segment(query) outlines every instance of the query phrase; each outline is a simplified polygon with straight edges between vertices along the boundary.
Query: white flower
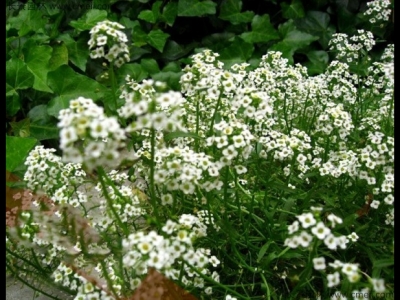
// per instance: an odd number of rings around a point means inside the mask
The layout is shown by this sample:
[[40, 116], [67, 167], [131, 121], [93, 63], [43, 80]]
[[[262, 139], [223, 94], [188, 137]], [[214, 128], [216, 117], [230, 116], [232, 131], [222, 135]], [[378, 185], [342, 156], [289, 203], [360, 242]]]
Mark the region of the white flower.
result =
[[386, 289], [384, 279], [378, 279], [372, 278], [371, 281], [372, 282], [374, 291], [378, 293], [382, 293], [385, 292]]
[[311, 231], [318, 239], [323, 240], [327, 235], [331, 233], [331, 231], [328, 227], [327, 228], [323, 222], [318, 222], [317, 225], [312, 228]]
[[324, 240], [324, 244], [330, 249], [332, 250], [336, 250], [337, 248], [337, 242], [336, 237], [332, 234], [328, 234], [328, 236], [326, 236]]
[[311, 235], [305, 231], [302, 231], [298, 237], [298, 242], [301, 246], [306, 247], [308, 247], [313, 239], [312, 235]]
[[297, 217], [301, 223], [301, 224], [303, 228], [307, 228], [316, 224], [316, 221], [312, 213], [304, 213], [304, 214], [297, 216]]
[[290, 225], [288, 226], [288, 230], [289, 234], [293, 234], [295, 232], [299, 230], [299, 223], [297, 220], [295, 221]]
[[340, 282], [340, 276], [339, 272], [334, 272], [333, 274], [329, 274], [327, 275], [327, 279], [328, 281], [327, 286], [331, 288], [332, 287], [337, 286]]
[[351, 241], [356, 242], [359, 238], [359, 236], [354, 232], [353, 232], [347, 236]]
[[336, 225], [337, 224], [342, 224], [343, 222], [343, 220], [335, 215], [331, 214], [330, 215], [329, 214], [327, 218], [330, 222], [331, 220], [331, 226], [333, 229]]
[[325, 261], [325, 257], [316, 257], [318, 258], [313, 258], [313, 263], [315, 271], [316, 270], [324, 270], [326, 267]]

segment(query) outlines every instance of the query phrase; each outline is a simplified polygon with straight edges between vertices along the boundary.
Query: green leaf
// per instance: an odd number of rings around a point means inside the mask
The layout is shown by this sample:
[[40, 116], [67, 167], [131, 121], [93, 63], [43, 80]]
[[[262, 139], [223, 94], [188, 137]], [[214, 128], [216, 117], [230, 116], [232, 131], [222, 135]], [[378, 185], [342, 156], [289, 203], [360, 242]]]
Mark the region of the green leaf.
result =
[[91, 9], [83, 16], [77, 20], [76, 21], [74, 20], [69, 23], [70, 25], [80, 31], [90, 30], [91, 29], [99, 22], [103, 21], [107, 19], [107, 11], [103, 10], [93, 9]]
[[149, 44], [160, 52], [162, 52], [166, 42], [169, 36], [169, 34], [165, 33], [161, 30], [159, 29], [155, 29], [157, 30], [152, 30], [148, 33], [147, 38], [147, 40], [148, 44]]
[[37, 140], [33, 138], [25, 138], [10, 136], [6, 135], [6, 171], [12, 172], [19, 166], [24, 163], [27, 156], [31, 150], [37, 142]]
[[236, 63], [244, 62], [248, 60], [251, 56], [254, 50], [254, 46], [251, 44], [244, 41], [240, 38], [239, 37], [235, 37], [235, 38], [231, 44], [227, 47], [221, 50], [219, 59], [226, 65], [224, 66], [228, 68], [231, 66]]
[[261, 260], [264, 256], [270, 245], [273, 241], [269, 240], [271, 241], [266, 242], [261, 248], [258, 254], [257, 258], [257, 262], [260, 262]]
[[30, 136], [35, 138], [40, 141], [44, 140], [55, 139], [59, 139], [59, 129], [56, 122], [52, 122], [52, 123], [42, 125], [34, 123], [35, 124], [30, 124]]
[[51, 116], [47, 114], [47, 106], [43, 104], [42, 105], [38, 105], [32, 108], [27, 114], [32, 124], [33, 123], [44, 124], [50, 121], [51, 120]]
[[18, 34], [20, 37], [24, 36], [30, 32], [39, 32], [43, 33], [43, 29], [44, 29], [47, 23], [47, 19], [43, 17], [42, 12], [38, 9], [32, 10], [25, 9], [21, 9], [16, 17], [11, 17], [7, 22], [14, 28], [19, 29]]
[[26, 89], [33, 86], [34, 80], [34, 76], [29, 72], [27, 67], [25, 63], [21, 59], [17, 58], [12, 58], [6, 62], [6, 83], [8, 84], [7, 89], [7, 95], [13, 95], [16, 90], [21, 89]]
[[247, 11], [242, 13], [241, 11], [242, 7], [242, 1], [240, 0], [225, 0], [221, 3], [220, 8], [220, 13], [219, 18], [230, 22], [233, 24], [246, 23], [251, 22], [254, 16], [254, 12]]
[[46, 83], [47, 81], [47, 74], [49, 70], [48, 66], [52, 53], [52, 47], [45, 45], [37, 46], [27, 42], [24, 46], [23, 53], [25, 58], [25, 62], [29, 71], [34, 75], [34, 81], [33, 88], [37, 90], [51, 93], [52, 91]]
[[161, 20], [171, 26], [174, 24], [178, 11], [178, 3], [174, 2], [168, 2], [166, 6], [163, 9], [162, 15], [161, 16]]
[[381, 259], [373, 261], [373, 268], [384, 268], [389, 267], [393, 265], [394, 265], [394, 259], [392, 258], [388, 258], [384, 259]]
[[122, 17], [119, 21], [119, 23], [127, 28], [133, 28], [137, 23], [137, 21], [133, 21], [130, 19], [126, 17]]
[[48, 73], [48, 84], [57, 96], [50, 101], [48, 105], [48, 114], [52, 116], [58, 117], [58, 114], [61, 109], [68, 108], [70, 100], [80, 97], [90, 98], [97, 101], [102, 96], [105, 91], [105, 87], [92, 79], [83, 75], [74, 72], [72, 68], [66, 65], [62, 65], [57, 69]]
[[166, 44], [164, 50], [162, 54], [162, 57], [167, 60], [173, 61], [183, 57], [187, 55], [194, 48], [196, 44], [192, 43], [187, 45], [180, 45], [176, 42], [172, 40], [169, 40]]
[[178, 72], [174, 71], [164, 71], [157, 73], [152, 76], [153, 79], [158, 81], [165, 82], [171, 90], [180, 91], [180, 79], [183, 74], [183, 72], [179, 71]]
[[152, 10], [143, 10], [139, 13], [138, 18], [139, 19], [141, 19], [153, 24], [157, 21], [160, 14], [160, 7], [162, 6], [162, 2], [160, 1], [156, 1], [152, 6]]
[[281, 41], [273, 45], [268, 49], [271, 51], [278, 51], [282, 52], [282, 57], [289, 59], [289, 64], [293, 64], [293, 55], [297, 50], [309, 45], [309, 44], [318, 39], [318, 37], [298, 30], [294, 24], [293, 20], [290, 20], [280, 25], [278, 29], [283, 38]]
[[262, 16], [256, 15], [253, 19], [251, 24], [252, 28], [252, 31], [243, 33], [240, 36], [243, 40], [249, 43], [264, 43], [275, 39], [279, 39], [279, 34], [270, 22], [270, 18], [268, 14]]
[[55, 45], [52, 47], [53, 49], [51, 57], [49, 61], [49, 71], [52, 71], [56, 69], [60, 66], [64, 64], [68, 64], [68, 51], [67, 46], [63, 43], [60, 42], [59, 44]]
[[153, 59], [142, 59], [140, 62], [141, 65], [144, 71], [151, 75], [156, 73], [160, 72], [160, 70], [157, 61]]
[[[6, 97], [6, 116], [10, 117], [13, 116], [20, 110], [21, 106], [20, 98], [18, 93], [11, 87], [11, 88], [14, 93]], [[6, 87], [7, 89], [10, 87], [6, 82]]]
[[140, 47], [147, 44], [148, 41], [146, 32], [142, 29], [140, 24], [138, 21], [134, 21], [137, 23], [135, 24], [132, 30], [132, 39], [133, 45], [137, 46], [135, 47]]
[[310, 62], [306, 62], [303, 64], [307, 67], [309, 75], [321, 74], [325, 71], [328, 65], [329, 61], [329, 56], [327, 52], [322, 50], [318, 51], [317, 50], [315, 51], [311, 51], [306, 54]]
[[71, 62], [76, 66], [83, 71], [87, 70], [86, 69], [86, 63], [89, 56], [89, 51], [87, 43], [87, 41], [83, 38], [77, 41], [76, 41], [68, 34], [63, 34], [57, 39], [64, 42], [68, 50], [68, 57]]
[[173, 132], [169, 133], [164, 136], [164, 140], [167, 142], [175, 138], [183, 137], [187, 137], [195, 139], [201, 139], [203, 138], [198, 135], [193, 133], [185, 132]]
[[13, 130], [14, 134], [14, 135], [22, 137], [29, 137], [30, 135], [30, 131], [29, 129], [30, 125], [30, 121], [28, 117], [17, 122], [11, 122], [9, 123]]
[[135, 81], [140, 82], [144, 79], [148, 77], [148, 73], [144, 70], [140, 64], [136, 63], [132, 63], [128, 64], [125, 64], [121, 66], [117, 71], [116, 69], [116, 74], [118, 83], [121, 85], [125, 83], [125, 79], [127, 75], [130, 75], [132, 79], [137, 80]]
[[139, 19], [146, 21], [153, 24], [155, 23], [157, 19], [153, 12], [150, 10], [144, 10], [139, 13], [138, 18]]
[[335, 30], [334, 26], [330, 24], [330, 18], [329, 14], [324, 12], [318, 11], [308, 11], [305, 17], [300, 19], [295, 19], [295, 24], [298, 29], [302, 31], [310, 34], [319, 37], [319, 42], [324, 50], [328, 48], [328, 44]]
[[208, 14], [212, 15], [216, 13], [216, 6], [217, 4], [209, 0], [200, 1], [198, 0], [179, 0], [178, 5], [178, 16], [203, 16]]
[[280, 4], [282, 9], [282, 16], [287, 19], [291, 19], [302, 18], [305, 16], [304, 8], [301, 0], [292, 0], [291, 4], [290, 5], [285, 2], [283, 2]]
[[291, 46], [292, 47], [296, 50], [308, 45], [312, 42], [319, 39], [318, 38], [318, 37], [295, 29], [295, 30], [288, 32], [288, 33], [283, 40], [286, 44]]

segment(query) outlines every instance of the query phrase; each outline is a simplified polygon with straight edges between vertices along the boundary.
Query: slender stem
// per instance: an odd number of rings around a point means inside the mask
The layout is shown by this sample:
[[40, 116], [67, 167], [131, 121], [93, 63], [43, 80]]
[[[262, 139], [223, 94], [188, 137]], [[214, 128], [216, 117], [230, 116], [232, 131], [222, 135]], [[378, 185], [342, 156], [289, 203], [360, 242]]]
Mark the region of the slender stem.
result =
[[113, 205], [112, 200], [109, 196], [108, 192], [107, 191], [107, 187], [104, 178], [108, 178], [104, 171], [102, 167], [98, 167], [99, 180], [101, 184], [104, 195], [107, 201], [107, 204], [114, 216], [119, 226], [123, 231], [125, 236], [129, 236], [129, 231], [125, 224], [121, 220], [119, 215], [116, 211]]
[[109, 72], [109, 77], [111, 81], [111, 84], [112, 96], [115, 107], [115, 111], [117, 110], [118, 106], [117, 107], [116, 87], [116, 80], [115, 76], [114, 67], [113, 63], [110, 63]]
[[160, 203], [158, 203], [156, 195], [154, 178], [155, 168], [155, 129], [151, 127], [151, 152], [150, 173], [150, 197], [151, 203], [153, 207], [154, 213], [156, 217], [156, 221], [159, 226], [160, 224], [160, 220], [158, 212], [158, 208]]
[[271, 295], [270, 297], [270, 290], [267, 282], [263, 274], [261, 273], [260, 275], [265, 285], [267, 292], [267, 298], [265, 299], [270, 299]]

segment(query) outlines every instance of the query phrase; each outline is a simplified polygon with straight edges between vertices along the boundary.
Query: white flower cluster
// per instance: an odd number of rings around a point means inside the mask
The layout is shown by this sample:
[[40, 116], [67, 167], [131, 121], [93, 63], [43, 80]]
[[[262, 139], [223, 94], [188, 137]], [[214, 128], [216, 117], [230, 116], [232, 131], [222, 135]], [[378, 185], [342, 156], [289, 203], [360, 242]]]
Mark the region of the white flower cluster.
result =
[[60, 148], [63, 152], [63, 157], [64, 161], [84, 164], [89, 171], [99, 166], [111, 167], [112, 168], [116, 166], [120, 163], [120, 157], [118, 149], [125, 146], [125, 131], [121, 128], [119, 123], [115, 117], [107, 117], [104, 112], [103, 108], [95, 104], [92, 99], [88, 99], [81, 97], [70, 101], [69, 109], [60, 110], [58, 127], [60, 128]]
[[389, 20], [391, 13], [391, 0], [374, 0], [366, 3], [368, 8], [364, 13], [364, 15], [369, 17], [369, 19], [370, 23], [374, 24], [383, 22], [387, 22]]
[[[326, 226], [323, 221], [318, 221], [319, 217], [320, 209], [316, 209], [311, 213], [304, 213], [298, 216], [296, 221], [295, 221], [288, 227], [288, 231], [291, 236], [287, 238], [284, 243], [287, 246], [291, 248], [297, 248], [300, 246], [305, 247], [309, 247], [315, 236], [318, 240], [322, 240], [327, 247], [332, 250], [336, 250], [337, 248], [346, 249], [349, 238], [343, 235], [335, 236], [332, 230], [338, 224], [342, 224], [342, 219], [333, 214], [329, 214], [327, 218], [331, 226]], [[299, 229], [301, 231], [298, 235]], [[292, 234], [296, 233], [296, 235]]]
[[291, 160], [296, 152], [300, 152], [296, 159], [299, 164], [298, 167], [301, 172], [305, 172], [308, 168], [305, 164], [310, 157], [305, 155], [307, 151], [311, 149], [312, 147], [310, 143], [311, 141], [310, 137], [303, 131], [296, 129], [292, 129], [289, 135], [280, 132], [275, 130], [263, 130], [262, 135], [257, 141], [262, 144], [264, 148], [260, 153], [261, 156], [266, 158], [270, 151], [273, 155], [274, 159], [282, 161], [287, 160]]
[[[220, 189], [222, 186], [222, 182], [217, 179], [219, 175], [220, 165], [212, 161], [212, 158], [202, 153], [197, 153], [187, 147], [185, 148], [173, 147], [175, 148], [163, 148], [156, 151], [155, 156], [155, 164], [154, 179], [156, 183], [165, 186], [168, 191], [174, 191], [179, 190], [186, 194], [195, 194], [196, 190], [196, 185], [209, 191], [215, 189]], [[166, 204], [172, 204], [173, 200], [170, 196], [164, 195], [162, 198], [162, 202]]]
[[[116, 225], [114, 221], [115, 217], [109, 208], [109, 204], [112, 205], [113, 209], [123, 223], [128, 224], [136, 222], [137, 217], [144, 215], [145, 211], [141, 202], [140, 195], [141, 191], [129, 184], [128, 175], [124, 173], [118, 172], [113, 170], [107, 174], [108, 179], [112, 182], [113, 186], [108, 183], [105, 191], [100, 182], [95, 188], [100, 193], [98, 194], [99, 200], [99, 205], [96, 209], [92, 209], [88, 214], [88, 216], [92, 221], [92, 226], [98, 226], [101, 230], [114, 231]], [[112, 200], [110, 204], [106, 202], [107, 197]]]
[[145, 80], [141, 83], [134, 82], [128, 75], [126, 79], [127, 82], [126, 87], [120, 97], [124, 99], [125, 103], [118, 111], [120, 116], [132, 121], [127, 129], [129, 133], [151, 128], [156, 130], [171, 131], [187, 131], [182, 124], [181, 117], [183, 113], [182, 106], [186, 101], [179, 92], [170, 91], [162, 93], [156, 90], [162, 90], [166, 84], [159, 82], [155, 82], [152, 80]]
[[369, 52], [375, 44], [375, 40], [373, 35], [371, 32], [360, 29], [357, 32], [357, 34], [349, 38], [347, 34], [341, 33], [337, 33], [333, 34], [332, 38], [329, 43], [330, 50], [336, 51], [337, 55], [336, 57], [338, 60], [342, 60], [347, 63], [356, 63], [363, 58], [364, 54]]
[[131, 288], [134, 289], [139, 285], [143, 276], [148, 272], [149, 268], [154, 268], [159, 271], [172, 280], [176, 280], [180, 279], [185, 286], [192, 286], [200, 288], [204, 288], [204, 280], [196, 273], [191, 269], [194, 268], [204, 275], [211, 276], [214, 280], [219, 281], [219, 275], [214, 270], [213, 274], [208, 268], [209, 264], [216, 268], [221, 262], [211, 254], [209, 249], [201, 248], [195, 249], [193, 243], [196, 239], [207, 235], [206, 229], [206, 225], [195, 216], [187, 214], [182, 214], [177, 223], [169, 219], [162, 228], [162, 235], [150, 230], [146, 235], [142, 230], [132, 234], [121, 242], [126, 253], [123, 258], [123, 263], [128, 273], [134, 273], [137, 277], [133, 278]]
[[62, 162], [60, 157], [54, 154], [55, 149], [45, 149], [44, 146], [36, 146], [29, 154], [25, 161], [27, 169], [24, 175], [24, 180], [27, 184], [27, 188], [35, 192], [42, 192], [50, 196], [54, 196], [58, 190], [65, 189], [69, 186], [78, 185], [82, 183], [86, 174], [81, 168], [81, 164], [74, 164], [70, 163], [66, 164]]
[[246, 160], [249, 156], [253, 148], [251, 144], [254, 138], [249, 128], [246, 124], [239, 121], [230, 121], [232, 122], [221, 121], [213, 126], [216, 136], [211, 136], [206, 139], [206, 145], [209, 146], [215, 145], [221, 151], [222, 155], [219, 161], [220, 167], [231, 165], [235, 161], [242, 160]]
[[315, 132], [322, 132], [329, 136], [333, 130], [336, 130], [341, 139], [344, 141], [354, 127], [351, 116], [348, 112], [344, 110], [343, 104], [339, 104], [335, 105], [336, 104], [329, 102], [324, 114], [319, 115], [316, 125]]
[[129, 50], [127, 44], [128, 40], [126, 34], [122, 31], [125, 27], [118, 23], [106, 20], [98, 23], [90, 31], [91, 37], [89, 41], [88, 40], [89, 49], [96, 47], [95, 49], [91, 51], [90, 56], [92, 59], [105, 57], [104, 58], [108, 61], [115, 64], [115, 66], [119, 67], [126, 62], [129, 62], [130, 59], [129, 54]]

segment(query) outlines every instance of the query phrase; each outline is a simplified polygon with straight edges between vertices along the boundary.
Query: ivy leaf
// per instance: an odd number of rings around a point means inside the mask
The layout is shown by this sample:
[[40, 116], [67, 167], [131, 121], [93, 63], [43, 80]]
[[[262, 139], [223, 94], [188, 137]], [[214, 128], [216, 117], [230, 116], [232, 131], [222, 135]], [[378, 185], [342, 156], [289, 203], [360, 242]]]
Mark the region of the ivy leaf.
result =
[[157, 18], [151, 10], [144, 10], [139, 13], [138, 18], [139, 19], [146, 21], [153, 24], [156, 23]]
[[14, 28], [19, 29], [18, 34], [20, 37], [24, 36], [30, 32], [39, 32], [43, 33], [43, 29], [44, 29], [47, 22], [47, 18], [43, 18], [43, 15], [41, 11], [37, 9], [33, 10], [21, 9], [18, 15], [10, 18], [7, 22]]
[[285, 1], [280, 4], [282, 9], [282, 16], [287, 19], [292, 19], [303, 18], [305, 15], [304, 8], [301, 0], [292, 0], [291, 4], [287, 4]]
[[131, 78], [138, 82], [140, 82], [144, 79], [148, 77], [148, 74], [139, 63], [131, 63], [129, 64], [125, 64], [123, 65], [118, 69], [116, 71], [117, 80], [119, 84], [124, 84], [126, 76], [130, 74]]
[[162, 54], [162, 57], [167, 60], [172, 61], [176, 60], [183, 57], [188, 54], [191, 50], [195, 48], [196, 44], [197, 43], [193, 43], [186, 45], [181, 45], [174, 41], [173, 40], [169, 40], [166, 44], [164, 50]]
[[14, 133], [16, 136], [25, 137], [29, 137], [30, 135], [30, 120], [28, 117], [17, 122], [11, 122], [9, 123], [12, 128]]
[[69, 107], [70, 100], [80, 97], [90, 98], [97, 101], [102, 96], [106, 89], [100, 84], [94, 80], [86, 76], [74, 72], [72, 68], [66, 65], [62, 65], [57, 69], [48, 73], [48, 84], [57, 96], [49, 102], [47, 111], [49, 115], [57, 117], [60, 110]]
[[143, 70], [147, 72], [147, 73], [151, 75], [156, 73], [160, 72], [160, 70], [157, 61], [153, 59], [142, 59], [140, 62], [141, 67], [142, 65]]
[[270, 18], [268, 14], [262, 16], [256, 15], [253, 19], [251, 24], [252, 28], [252, 32], [243, 32], [240, 36], [243, 40], [249, 43], [264, 43], [275, 39], [279, 39], [279, 34], [270, 22]]
[[242, 1], [240, 0], [225, 0], [221, 3], [220, 8], [220, 13], [219, 18], [230, 22], [233, 24], [246, 23], [251, 22], [254, 16], [254, 13], [249, 11], [243, 12], [241, 12], [242, 6]]
[[12, 58], [6, 62], [6, 83], [8, 84], [7, 88], [6, 95], [13, 95], [17, 89], [26, 89], [33, 86], [34, 81], [34, 77], [31, 72], [29, 72], [27, 67], [25, 63], [21, 59], [17, 58]]
[[279, 42], [273, 45], [268, 49], [271, 51], [278, 51], [282, 52], [282, 56], [288, 59], [290, 64], [294, 63], [293, 62], [293, 55], [297, 50], [309, 45], [312, 41], [318, 40], [318, 37], [299, 30], [296, 27], [293, 20], [290, 20], [285, 23], [280, 25], [278, 29], [280, 34], [283, 36], [283, 39]]
[[160, 14], [160, 8], [162, 4], [162, 2], [160, 1], [156, 1], [152, 6], [152, 10], [143, 10], [139, 13], [138, 18], [139, 19], [141, 19], [153, 24], [156, 23], [157, 20]]
[[157, 30], [152, 30], [148, 33], [147, 38], [147, 40], [148, 44], [149, 44], [160, 52], [162, 52], [166, 42], [169, 36], [169, 34], [165, 33], [161, 30], [159, 29], [155, 29]]
[[201, 1], [197, 0], [179, 0], [178, 5], [178, 16], [187, 16], [185, 17], [192, 16], [203, 16], [208, 14], [212, 15], [216, 13], [216, 6], [217, 4], [212, 1], [208, 0]]
[[165, 82], [171, 90], [180, 91], [180, 79], [183, 74], [183, 72], [179, 71], [178, 72], [174, 71], [164, 71], [157, 73], [152, 76], [153, 79], [158, 81]]
[[162, 15], [161, 16], [161, 20], [171, 26], [174, 24], [176, 17], [178, 13], [178, 3], [174, 2], [169, 2], [163, 9]]
[[148, 40], [147, 34], [146, 33], [141, 27], [140, 23], [137, 21], [135, 21], [135, 24], [132, 30], [132, 39], [134, 46], [139, 47], [140, 47], [147, 44]]
[[107, 11], [103, 10], [93, 9], [91, 9], [83, 16], [77, 20], [74, 20], [69, 23], [71, 26], [80, 31], [90, 30], [91, 29], [99, 22], [106, 20], [107, 16]]
[[306, 54], [309, 60], [309, 62], [305, 62], [304, 64], [307, 68], [309, 76], [310, 75], [314, 75], [323, 73], [326, 69], [328, 65], [329, 61], [329, 56], [327, 52], [322, 50], [318, 51], [311, 51]]
[[12, 172], [19, 166], [24, 163], [27, 156], [31, 150], [37, 142], [37, 140], [33, 138], [25, 138], [10, 136], [6, 135], [6, 171]]
[[231, 66], [236, 63], [247, 61], [251, 56], [254, 50], [254, 46], [251, 44], [244, 41], [240, 38], [236, 37], [231, 44], [227, 47], [221, 50], [219, 59], [226, 65], [224, 66], [228, 68]]
[[6, 91], [10, 89], [12, 90], [12, 94], [6, 96], [6, 116], [13, 116], [20, 110], [21, 106], [20, 98], [18, 93], [9, 85], [6, 82]]
[[47, 106], [42, 104], [43, 105], [38, 105], [34, 107], [28, 112], [28, 116], [30, 120], [30, 136], [35, 138], [40, 141], [40, 140], [57, 139], [59, 138], [59, 130], [57, 126], [57, 120], [49, 115], [48, 116], [47, 110]]
[[300, 19], [296, 19], [295, 22], [296, 27], [300, 30], [315, 36], [319, 36], [319, 42], [325, 51], [328, 47], [328, 44], [335, 30], [334, 26], [330, 22], [330, 18], [329, 14], [324, 12], [318, 11], [308, 11], [305, 17]]
[[31, 40], [32, 43], [27, 42], [22, 50], [28, 70], [34, 75], [34, 81], [33, 88], [37, 90], [51, 93], [52, 91], [46, 83], [47, 81], [47, 77], [49, 61], [51, 57], [52, 53], [52, 47], [45, 45], [38, 46], [32, 45], [33, 41]]
[[68, 64], [68, 51], [67, 46], [63, 43], [60, 42], [59, 44], [55, 45], [52, 47], [53, 49], [50, 60], [49, 61], [48, 68], [49, 66], [49, 71], [52, 71], [56, 69], [60, 66], [64, 64]]
[[67, 48], [68, 52], [68, 57], [71, 62], [76, 66], [83, 71], [87, 70], [86, 69], [86, 63], [89, 56], [89, 51], [87, 43], [87, 41], [83, 38], [77, 41], [76, 41], [68, 34], [63, 34], [57, 39], [64, 42]]

